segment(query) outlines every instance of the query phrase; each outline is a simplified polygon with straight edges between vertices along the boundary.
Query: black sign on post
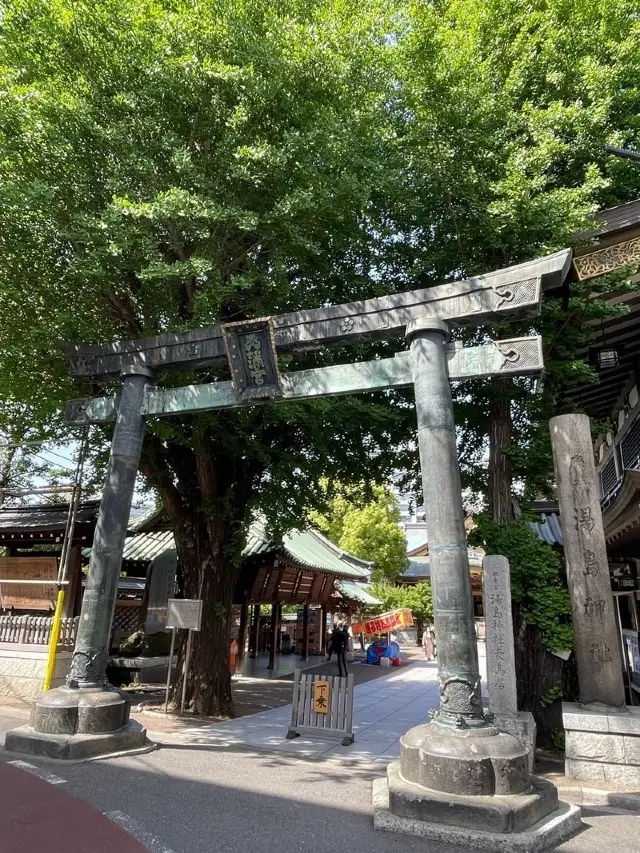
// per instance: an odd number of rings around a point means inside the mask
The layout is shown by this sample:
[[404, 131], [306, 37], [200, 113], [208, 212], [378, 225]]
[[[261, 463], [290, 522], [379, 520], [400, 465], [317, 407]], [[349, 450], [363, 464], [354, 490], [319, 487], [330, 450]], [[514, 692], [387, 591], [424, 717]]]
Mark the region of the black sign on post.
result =
[[268, 317], [258, 320], [226, 324], [222, 329], [233, 384], [236, 391], [245, 399], [276, 398], [282, 394], [275, 347], [272, 322]]
[[638, 589], [637, 567], [634, 562], [626, 562], [624, 563], [609, 563], [609, 568], [612, 592], [631, 592]]

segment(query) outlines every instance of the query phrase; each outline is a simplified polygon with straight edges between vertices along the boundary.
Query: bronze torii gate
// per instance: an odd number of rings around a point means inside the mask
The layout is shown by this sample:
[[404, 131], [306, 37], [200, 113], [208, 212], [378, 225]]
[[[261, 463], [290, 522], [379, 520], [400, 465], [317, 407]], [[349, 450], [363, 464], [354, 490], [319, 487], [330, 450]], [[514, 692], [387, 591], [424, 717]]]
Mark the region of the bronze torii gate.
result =
[[[129, 721], [126, 703], [105, 681], [108, 644], [123, 549], [146, 417], [414, 385], [439, 653], [440, 708], [431, 724], [413, 729], [403, 738], [402, 774], [389, 770], [391, 811], [428, 820], [441, 819], [442, 792], [462, 795], [521, 794], [530, 787], [526, 752], [513, 737], [495, 730], [483, 714], [450, 381], [472, 377], [539, 372], [543, 366], [541, 343], [538, 337], [520, 338], [468, 348], [448, 344], [450, 328], [526, 318], [539, 312], [543, 289], [561, 286], [569, 272], [571, 252], [566, 250], [541, 259], [468, 280], [370, 300], [133, 341], [65, 345], [73, 376], [95, 381], [123, 378], [120, 395], [71, 402], [66, 410], [68, 423], [116, 422], [68, 686], [45, 693], [35, 701], [31, 725], [7, 734], [7, 749], [71, 758], [144, 746], [145, 732]], [[278, 352], [397, 337], [405, 334], [411, 349], [392, 358], [281, 374], [278, 368]], [[165, 390], [152, 385], [153, 373], [179, 369], [198, 369], [227, 358], [232, 380]], [[532, 823], [550, 810], [548, 792], [527, 805], [527, 822]], [[489, 807], [479, 810], [479, 823], [499, 813]], [[425, 791], [416, 812], [416, 783]], [[414, 785], [409, 794], [401, 786]]]

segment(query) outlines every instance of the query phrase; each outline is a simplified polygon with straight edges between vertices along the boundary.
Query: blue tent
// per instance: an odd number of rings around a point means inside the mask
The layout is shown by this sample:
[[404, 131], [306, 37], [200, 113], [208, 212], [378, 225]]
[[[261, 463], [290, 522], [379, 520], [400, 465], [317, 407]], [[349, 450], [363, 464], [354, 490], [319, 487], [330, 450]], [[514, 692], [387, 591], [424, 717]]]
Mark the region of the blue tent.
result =
[[368, 647], [366, 654], [366, 663], [374, 665], [380, 663], [380, 658], [384, 656], [389, 658], [393, 661], [400, 659], [400, 650], [398, 644], [394, 642], [389, 644], [381, 640], [377, 640]]

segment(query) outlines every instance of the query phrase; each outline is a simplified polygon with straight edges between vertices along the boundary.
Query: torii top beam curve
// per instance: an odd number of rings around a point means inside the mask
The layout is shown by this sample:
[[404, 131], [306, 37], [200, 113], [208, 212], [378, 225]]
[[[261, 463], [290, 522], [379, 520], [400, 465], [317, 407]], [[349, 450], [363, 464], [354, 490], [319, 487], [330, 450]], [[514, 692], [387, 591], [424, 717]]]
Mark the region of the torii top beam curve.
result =
[[[572, 252], [568, 249], [539, 259], [464, 280], [417, 290], [334, 306], [290, 313], [270, 318], [273, 344], [277, 350], [301, 350], [326, 347], [336, 343], [361, 342], [402, 336], [408, 323], [420, 317], [435, 317], [447, 321], [451, 326], [476, 325], [536, 315], [540, 309], [542, 291], [559, 287], [569, 274]], [[146, 339], [100, 343], [63, 343], [62, 347], [70, 361], [70, 372], [75, 377], [93, 381], [112, 379], [137, 366], [153, 370], [194, 369], [207, 367], [226, 356], [225, 330], [234, 325], [226, 326], [217, 325], [177, 334], [169, 333]]]

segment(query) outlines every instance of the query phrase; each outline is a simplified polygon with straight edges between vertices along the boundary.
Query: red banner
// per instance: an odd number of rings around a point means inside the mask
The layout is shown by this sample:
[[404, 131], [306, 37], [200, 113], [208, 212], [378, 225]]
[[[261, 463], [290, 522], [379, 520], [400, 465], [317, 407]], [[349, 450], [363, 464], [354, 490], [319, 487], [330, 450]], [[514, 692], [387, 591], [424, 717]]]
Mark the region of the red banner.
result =
[[350, 626], [353, 634], [357, 634], [362, 633], [368, 635], [379, 633], [388, 633], [394, 629], [410, 627], [414, 625], [411, 611], [407, 609], [401, 609], [384, 614]]

